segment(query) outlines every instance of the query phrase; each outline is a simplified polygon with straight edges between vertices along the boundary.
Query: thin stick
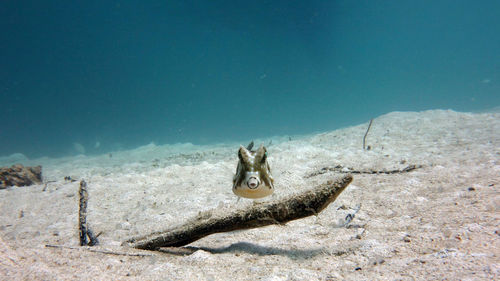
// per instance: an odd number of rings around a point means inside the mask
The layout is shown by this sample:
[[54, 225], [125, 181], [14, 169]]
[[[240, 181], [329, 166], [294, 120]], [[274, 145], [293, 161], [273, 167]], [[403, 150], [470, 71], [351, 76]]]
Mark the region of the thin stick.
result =
[[88, 244], [87, 235], [87, 224], [86, 220], [87, 212], [87, 206], [88, 196], [87, 185], [85, 181], [86, 180], [81, 180], [80, 184], [79, 193], [79, 230], [80, 242], [80, 246], [84, 246]]
[[367, 135], [371, 127], [373, 120], [372, 118], [369, 123], [368, 127], [364, 135], [363, 140], [363, 150], [366, 150], [365, 146], [366, 140]]
[[85, 245], [93, 246], [98, 244], [97, 236], [95, 236], [88, 226], [87, 223], [87, 212], [88, 196], [87, 185], [85, 180], [81, 180], [80, 184], [79, 193], [79, 226], [80, 246], [87, 246]]
[[261, 227], [273, 224], [284, 224], [290, 221], [318, 214], [331, 203], [335, 200], [340, 193], [347, 187], [352, 180], [352, 175], [347, 175], [335, 181], [329, 181], [311, 190], [279, 200], [252, 206], [248, 208], [218, 215], [213, 215], [214, 211], [209, 211], [199, 214], [196, 219], [189, 221], [182, 225], [176, 228], [162, 232], [149, 234], [144, 236], [130, 239], [126, 242], [132, 247], [140, 249], [154, 250], [163, 247], [178, 247], [186, 245], [210, 234]]
[[78, 247], [69, 246], [59, 245], [46, 244], [45, 247], [50, 248], [66, 249], [79, 250], [84, 249], [89, 251], [98, 253], [114, 255], [133, 256], [152, 256], [152, 254], [131, 253], [121, 252], [116, 252], [111, 250], [101, 249], [84, 248]]
[[49, 180], [51, 181], [46, 181], [44, 185], [44, 188], [42, 190], [44, 193], [46, 191], [49, 183], [57, 182], [54, 180]]
[[385, 170], [356, 170], [352, 168], [346, 168], [340, 165], [333, 167], [325, 167], [310, 174], [304, 177], [308, 178], [327, 173], [328, 172], [335, 172], [349, 174], [394, 174], [407, 173], [412, 171], [424, 167], [421, 165], [409, 165], [403, 169]]
[[96, 235], [94, 235], [93, 231], [89, 228], [91, 227], [87, 227], [87, 235], [89, 239], [88, 246], [92, 246], [100, 244], [99, 243], [97, 237], [101, 233], [99, 233]]

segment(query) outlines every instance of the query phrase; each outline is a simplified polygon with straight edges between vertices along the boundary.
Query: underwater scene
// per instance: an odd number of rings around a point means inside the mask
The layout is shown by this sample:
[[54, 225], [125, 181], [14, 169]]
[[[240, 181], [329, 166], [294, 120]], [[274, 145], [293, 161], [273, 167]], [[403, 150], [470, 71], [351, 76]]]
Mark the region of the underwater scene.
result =
[[56, 1], [2, 1], [0, 8], [2, 29], [0, 91], [1, 116], [0, 157], [19, 152], [29, 158], [100, 154], [154, 143], [158, 145], [179, 143], [210, 144], [232, 141], [245, 142], [257, 138], [322, 132], [359, 124], [377, 116], [394, 111], [419, 111], [431, 109], [449, 109], [468, 112], [485, 110], [500, 106], [499, 83], [500, 40], [499, 1], [479, 1], [436, 1], [144, 1], [78, 1], [71, 3]]
[[354, 0], [162, 1], [5, 1], [0, 1], [0, 195], [0, 280], [491, 280], [500, 279], [500, 80], [500, 1], [435, 0], [409, 1]]

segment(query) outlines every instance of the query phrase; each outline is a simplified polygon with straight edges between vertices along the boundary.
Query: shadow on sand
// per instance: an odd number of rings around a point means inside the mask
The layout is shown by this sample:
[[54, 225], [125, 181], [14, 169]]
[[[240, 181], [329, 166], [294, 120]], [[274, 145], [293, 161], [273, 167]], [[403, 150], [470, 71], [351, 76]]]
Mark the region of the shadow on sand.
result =
[[177, 255], [189, 255], [199, 250], [202, 250], [213, 254], [236, 253], [245, 253], [262, 256], [275, 255], [286, 256], [293, 259], [307, 259], [328, 252], [325, 248], [307, 249], [308, 250], [300, 249], [286, 249], [274, 247], [262, 246], [256, 244], [245, 242], [238, 242], [225, 247], [211, 248], [213, 247], [196, 247], [190, 246], [178, 248], [160, 248], [160, 251], [165, 253]]

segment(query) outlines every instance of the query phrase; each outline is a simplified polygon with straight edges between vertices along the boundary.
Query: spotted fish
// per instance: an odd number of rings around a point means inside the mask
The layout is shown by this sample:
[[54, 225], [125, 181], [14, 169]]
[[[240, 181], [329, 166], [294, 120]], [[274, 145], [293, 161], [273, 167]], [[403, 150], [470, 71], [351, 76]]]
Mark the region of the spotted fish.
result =
[[238, 153], [239, 162], [237, 166], [236, 173], [233, 178], [233, 193], [240, 197], [255, 199], [265, 197], [271, 195], [274, 191], [274, 182], [267, 159], [267, 149], [262, 145], [256, 150], [252, 151], [253, 143], [252, 141], [247, 148], [240, 146]]

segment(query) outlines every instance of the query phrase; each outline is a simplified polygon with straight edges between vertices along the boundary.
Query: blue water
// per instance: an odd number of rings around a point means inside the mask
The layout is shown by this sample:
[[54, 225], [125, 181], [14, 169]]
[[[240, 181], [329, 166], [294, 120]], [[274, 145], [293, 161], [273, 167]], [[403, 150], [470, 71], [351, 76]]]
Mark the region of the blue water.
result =
[[291, 135], [331, 130], [368, 121], [372, 117], [392, 111], [415, 111], [440, 108], [462, 111], [477, 111], [500, 105], [500, 1], [414, 0], [270, 1], [18, 1], [0, 1], [0, 156], [20, 152], [31, 158], [45, 156], [55, 157], [77, 153], [74, 143], [82, 144], [86, 154], [96, 154], [118, 149], [131, 148], [153, 142], [159, 144], [185, 142], [199, 144], [250, 139], [278, 135]]

